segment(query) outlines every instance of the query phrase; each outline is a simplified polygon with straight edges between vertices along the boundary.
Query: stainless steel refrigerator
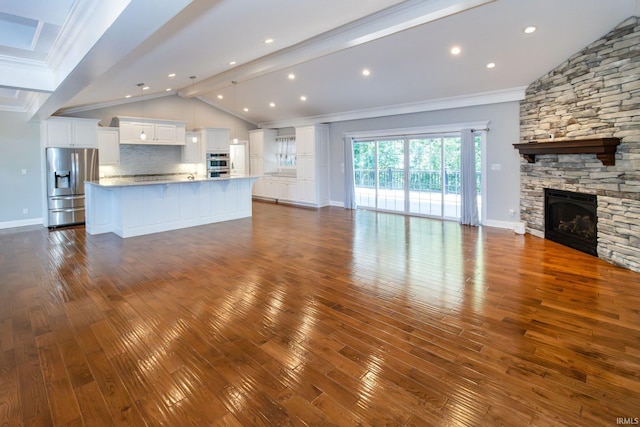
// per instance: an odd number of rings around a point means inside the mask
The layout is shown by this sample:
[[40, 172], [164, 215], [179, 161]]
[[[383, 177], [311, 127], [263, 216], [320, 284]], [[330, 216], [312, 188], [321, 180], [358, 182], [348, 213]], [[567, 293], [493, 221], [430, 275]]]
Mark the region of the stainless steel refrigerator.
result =
[[76, 224], [81, 224], [85, 222], [85, 200], [84, 181], [99, 180], [98, 149], [84, 148], [46, 148], [47, 170], [48, 222], [49, 227], [55, 227]]

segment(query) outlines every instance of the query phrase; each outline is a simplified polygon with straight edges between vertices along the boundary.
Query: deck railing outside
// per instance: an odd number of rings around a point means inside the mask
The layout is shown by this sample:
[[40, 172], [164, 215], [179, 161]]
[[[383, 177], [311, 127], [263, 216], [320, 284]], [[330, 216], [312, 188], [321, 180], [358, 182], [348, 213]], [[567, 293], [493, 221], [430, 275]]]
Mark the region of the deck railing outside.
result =
[[[425, 170], [413, 170], [409, 172], [409, 191], [442, 192], [442, 187], [443, 183], [441, 171]], [[404, 169], [399, 169], [389, 168], [378, 171], [378, 188], [382, 189], [397, 190], [404, 190]], [[375, 169], [355, 169], [355, 187], [375, 189], [375, 182], [376, 173]], [[461, 188], [461, 171], [445, 171], [444, 176], [444, 180], [445, 194], [460, 194]], [[481, 172], [476, 172], [476, 191], [480, 193]]]

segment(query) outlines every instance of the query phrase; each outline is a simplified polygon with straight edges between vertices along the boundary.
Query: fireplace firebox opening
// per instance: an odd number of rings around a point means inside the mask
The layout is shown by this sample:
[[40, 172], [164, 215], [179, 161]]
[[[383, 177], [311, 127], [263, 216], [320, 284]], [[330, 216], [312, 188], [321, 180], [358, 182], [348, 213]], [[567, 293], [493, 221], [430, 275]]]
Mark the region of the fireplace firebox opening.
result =
[[549, 239], [597, 257], [597, 196], [595, 195], [545, 188], [545, 238]]

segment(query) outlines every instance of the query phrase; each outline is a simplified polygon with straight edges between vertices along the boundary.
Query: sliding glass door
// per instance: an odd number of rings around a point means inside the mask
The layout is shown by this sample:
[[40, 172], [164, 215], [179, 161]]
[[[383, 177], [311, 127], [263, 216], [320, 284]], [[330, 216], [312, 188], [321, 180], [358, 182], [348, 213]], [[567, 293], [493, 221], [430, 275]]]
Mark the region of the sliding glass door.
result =
[[354, 164], [356, 195], [356, 202], [359, 207], [405, 212], [405, 179], [404, 166], [405, 156], [404, 151], [405, 145], [404, 140], [381, 140], [377, 141], [354, 141]]
[[[355, 140], [354, 145], [354, 164], [356, 204], [361, 208], [400, 212], [451, 219], [459, 219], [461, 214], [461, 140], [458, 134], [449, 135], [426, 135], [403, 138], [393, 138], [365, 140]], [[481, 157], [481, 140], [479, 135], [476, 139], [476, 160], [478, 203], [480, 203]]]

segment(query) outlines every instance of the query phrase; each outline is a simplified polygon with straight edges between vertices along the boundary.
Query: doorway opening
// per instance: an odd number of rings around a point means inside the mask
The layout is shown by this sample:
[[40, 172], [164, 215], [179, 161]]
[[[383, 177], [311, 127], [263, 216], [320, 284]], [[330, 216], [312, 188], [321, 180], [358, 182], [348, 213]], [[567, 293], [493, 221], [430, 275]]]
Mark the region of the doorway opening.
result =
[[230, 162], [231, 160], [230, 174], [233, 176], [243, 176], [247, 174], [248, 156], [247, 141], [237, 141], [237, 143], [230, 144]]

